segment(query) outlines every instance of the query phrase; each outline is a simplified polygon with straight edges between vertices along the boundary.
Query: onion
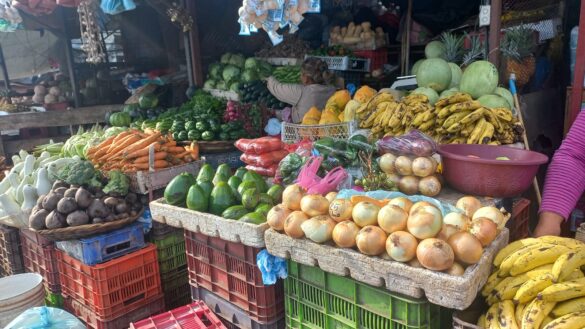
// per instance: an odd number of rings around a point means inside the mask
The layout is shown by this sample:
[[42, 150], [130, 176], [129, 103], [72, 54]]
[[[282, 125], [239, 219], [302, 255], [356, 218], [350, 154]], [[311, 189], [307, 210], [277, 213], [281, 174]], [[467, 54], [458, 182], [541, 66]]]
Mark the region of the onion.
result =
[[426, 239], [420, 242], [417, 248], [417, 257], [422, 266], [428, 269], [438, 271], [443, 271], [448, 269], [454, 264], [454, 252], [447, 242], [438, 239], [430, 238], [431, 239]]
[[447, 214], [443, 219], [443, 223], [445, 224], [452, 225], [458, 228], [458, 230], [463, 231], [467, 231], [470, 225], [470, 218], [463, 214], [455, 212], [454, 212]]
[[378, 206], [370, 202], [360, 202], [352, 208], [352, 216], [353, 220], [358, 226], [363, 227], [369, 225], [373, 225], [377, 224], [378, 213], [380, 209]]
[[393, 183], [395, 185], [393, 186], [398, 186], [399, 183], [402, 177], [396, 174], [387, 174], [386, 177], [387, 177], [386, 180]]
[[381, 228], [372, 225], [368, 225], [361, 229], [356, 237], [356, 244], [359, 250], [364, 254], [372, 256], [376, 256], [379, 255], [385, 251], [385, 246], [387, 237], [385, 232]]
[[435, 171], [436, 170], [435, 163], [430, 157], [418, 157], [413, 160], [412, 165], [412, 171], [415, 176], [422, 177], [426, 177], [432, 175]]
[[302, 211], [310, 217], [314, 217], [316, 216], [328, 214], [329, 205], [329, 201], [324, 197], [320, 195], [316, 194], [314, 195], [306, 195], [302, 197], [300, 206]]
[[283, 192], [282, 199], [282, 204], [290, 210], [300, 210], [301, 208], [300, 204], [304, 193], [302, 188], [297, 184], [287, 186]]
[[421, 178], [418, 184], [418, 190], [419, 190], [421, 194], [432, 197], [438, 195], [440, 193], [442, 186], [439, 180], [434, 176], [429, 176], [427, 177]]
[[347, 199], [335, 199], [330, 203], [329, 208], [329, 216], [333, 219], [338, 222], [346, 221], [347, 220], [351, 220], [352, 216], [353, 205], [351, 201]]
[[336, 222], [327, 215], [321, 215], [309, 219], [301, 223], [301, 228], [307, 238], [317, 243], [323, 243], [327, 241], [331, 240], [333, 230], [335, 226]]
[[292, 211], [289, 215], [285, 220], [284, 225], [284, 230], [287, 235], [294, 238], [300, 238], [304, 237], [304, 233], [301, 228], [301, 224], [308, 219], [307, 215], [301, 211]]
[[407, 227], [409, 232], [419, 239], [425, 239], [435, 237], [442, 227], [442, 216], [440, 211], [436, 207], [428, 206], [422, 206], [417, 208], [415, 212], [410, 215], [407, 222]]
[[389, 204], [380, 209], [378, 213], [377, 220], [379, 226], [387, 233], [392, 233], [398, 231], [403, 231], [406, 227], [407, 222], [408, 218], [408, 213], [403, 209], [398, 206]]
[[415, 194], [418, 192], [419, 186], [419, 180], [417, 177], [413, 176], [406, 176], [402, 177], [398, 185], [399, 190], [404, 193], [410, 195]]
[[405, 197], [399, 197], [392, 199], [389, 203], [390, 205], [394, 205], [398, 206], [403, 209], [408, 213], [410, 210], [413, 204], [414, 203], [407, 198]]
[[282, 231], [284, 228], [284, 224], [285, 220], [288, 216], [290, 214], [290, 210], [289, 210], [281, 204], [275, 206], [268, 212], [267, 217], [267, 222], [270, 227], [278, 231]]
[[346, 248], [353, 248], [356, 244], [356, 237], [360, 230], [360, 229], [354, 222], [347, 220], [349, 221], [344, 221], [339, 223], [334, 227], [332, 235], [333, 240], [339, 247]]
[[394, 164], [396, 160], [396, 156], [390, 153], [386, 153], [379, 158], [378, 161], [379, 166], [382, 171], [387, 174], [392, 174], [396, 172], [396, 168], [395, 168]]
[[472, 218], [475, 212], [480, 208], [481, 208], [481, 204], [479, 200], [476, 198], [472, 196], [465, 196], [461, 198], [456, 202], [456, 207], [459, 209], [463, 210], [466, 215], [470, 218]]
[[450, 237], [447, 242], [453, 250], [456, 259], [461, 262], [469, 265], [476, 264], [481, 258], [483, 252], [483, 248], [480, 241], [473, 235], [468, 232], [457, 232]]
[[482, 217], [488, 218], [496, 224], [498, 228], [498, 230], [500, 230], [505, 226], [506, 222], [504, 216], [501, 211], [494, 207], [482, 207], [476, 211], [472, 217], [473, 220]]
[[465, 270], [465, 268], [460, 264], [456, 262], [454, 262], [452, 266], [448, 269], [443, 272], [454, 276], [461, 276], [464, 274]]
[[436, 208], [437, 207], [433, 204], [429, 202], [425, 201], [421, 201], [414, 203], [412, 207], [410, 208], [409, 215], [410, 217], [419, 207], [426, 206], [431, 206]]
[[436, 238], [437, 238], [444, 241], [448, 241], [449, 237], [454, 234], [461, 231], [455, 226], [446, 224], [447, 225], [444, 224], [441, 230], [437, 235]]
[[407, 263], [410, 266], [417, 268], [424, 268], [417, 258], [413, 258], [412, 260]]
[[418, 244], [417, 239], [411, 234], [407, 232], [403, 231], [396, 231], [389, 235], [386, 241], [386, 250], [390, 257], [396, 261], [403, 262], [407, 262], [413, 259], [416, 255], [416, 251]]
[[474, 219], [471, 225], [470, 232], [472, 234], [480, 241], [483, 247], [487, 246], [496, 238], [497, 234], [497, 227], [495, 223], [489, 219], [482, 217]]
[[337, 196], [337, 192], [329, 192], [325, 197], [330, 203], [334, 200], [335, 200]]
[[409, 157], [405, 156], [401, 156], [397, 157], [394, 163], [394, 167], [396, 168], [396, 172], [401, 175], [403, 176], [412, 175], [412, 161]]

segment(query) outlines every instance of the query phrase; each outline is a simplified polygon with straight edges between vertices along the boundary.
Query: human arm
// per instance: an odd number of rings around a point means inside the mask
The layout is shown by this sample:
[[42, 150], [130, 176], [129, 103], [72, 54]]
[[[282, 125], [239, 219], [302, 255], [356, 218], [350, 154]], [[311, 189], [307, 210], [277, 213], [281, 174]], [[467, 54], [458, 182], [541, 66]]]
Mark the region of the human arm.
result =
[[541, 208], [539, 214], [539, 222], [534, 232], [534, 236], [553, 235], [559, 235], [562, 222], [569, 217], [578, 200], [585, 189], [585, 111], [581, 111], [562, 144], [555, 154], [548, 170], [544, 188]]
[[287, 84], [278, 82], [274, 77], [269, 77], [267, 80], [267, 87], [271, 94], [275, 97], [282, 102], [292, 105], [296, 105], [299, 101], [302, 95], [303, 86], [299, 84]]

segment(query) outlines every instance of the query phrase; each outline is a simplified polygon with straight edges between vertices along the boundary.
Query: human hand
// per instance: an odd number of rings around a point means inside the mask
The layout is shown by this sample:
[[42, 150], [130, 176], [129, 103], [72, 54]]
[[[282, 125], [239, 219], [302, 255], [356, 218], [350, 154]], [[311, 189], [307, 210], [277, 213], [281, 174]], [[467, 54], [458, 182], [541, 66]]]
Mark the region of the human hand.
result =
[[539, 221], [533, 233], [534, 237], [549, 236], [560, 236], [561, 232], [561, 224], [564, 220], [562, 216], [551, 212], [542, 212], [539, 217]]

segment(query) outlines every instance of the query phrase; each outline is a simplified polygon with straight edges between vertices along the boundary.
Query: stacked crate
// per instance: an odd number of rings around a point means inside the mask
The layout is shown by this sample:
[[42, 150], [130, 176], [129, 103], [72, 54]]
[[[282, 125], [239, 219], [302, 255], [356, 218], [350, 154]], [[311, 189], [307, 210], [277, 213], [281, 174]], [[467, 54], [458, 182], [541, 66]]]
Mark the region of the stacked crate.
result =
[[22, 255], [22, 248], [18, 229], [6, 226], [0, 224], [0, 277], [14, 275], [12, 274], [24, 273], [24, 263]]
[[129, 329], [167, 329], [174, 328], [197, 329], [227, 329], [213, 312], [209, 308], [203, 301], [196, 301], [195, 302], [173, 309], [167, 312], [156, 315], [143, 320], [131, 323]]

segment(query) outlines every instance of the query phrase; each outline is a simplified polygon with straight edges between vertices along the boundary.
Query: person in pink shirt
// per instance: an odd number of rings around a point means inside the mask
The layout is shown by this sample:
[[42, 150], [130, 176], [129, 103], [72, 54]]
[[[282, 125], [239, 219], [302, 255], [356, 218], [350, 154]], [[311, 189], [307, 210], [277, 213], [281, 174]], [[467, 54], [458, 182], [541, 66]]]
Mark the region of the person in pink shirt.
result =
[[568, 219], [572, 211], [575, 207], [579, 199], [585, 190], [585, 109], [578, 116], [560, 147], [556, 152], [548, 169], [544, 187], [541, 208], [539, 212], [539, 222], [534, 232], [534, 236], [556, 235], [557, 236], [561, 234], [561, 224]]

